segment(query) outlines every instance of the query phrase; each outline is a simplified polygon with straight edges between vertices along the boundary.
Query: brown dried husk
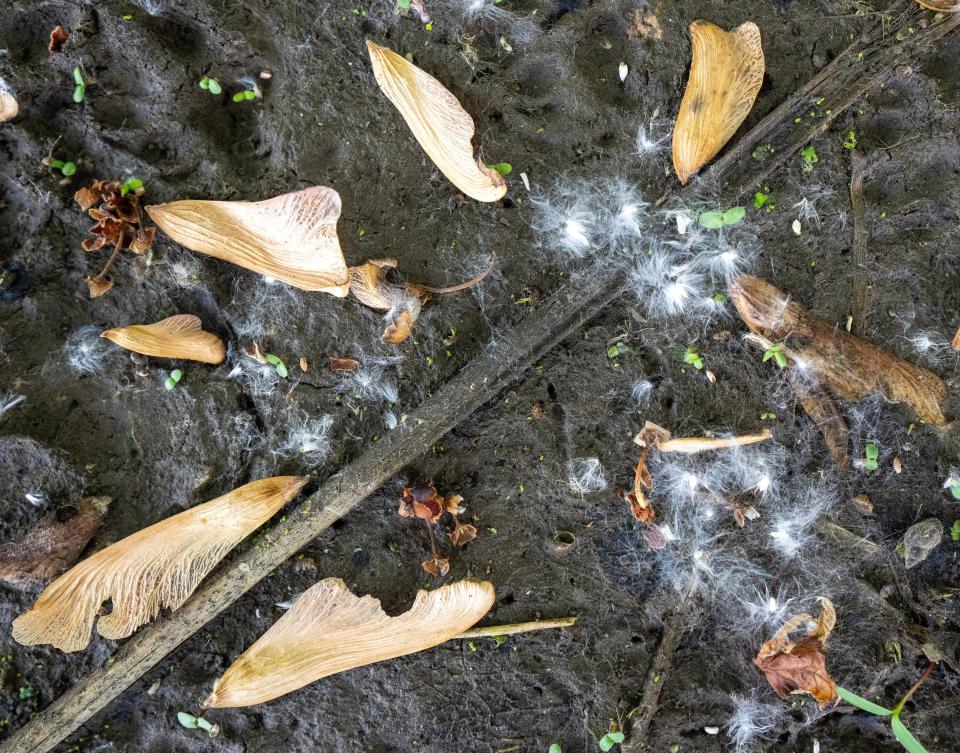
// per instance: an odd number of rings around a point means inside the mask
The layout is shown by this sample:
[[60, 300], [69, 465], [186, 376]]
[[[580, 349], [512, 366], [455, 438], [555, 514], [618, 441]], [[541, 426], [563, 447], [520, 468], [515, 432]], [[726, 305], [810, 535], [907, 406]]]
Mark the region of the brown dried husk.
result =
[[212, 694], [203, 702], [202, 707], [235, 707], [259, 704], [289, 693], [317, 680], [339, 672], [431, 648], [459, 635], [483, 617], [494, 603], [495, 593], [491, 582], [475, 580], [462, 580], [431, 591], [419, 591], [410, 610], [392, 618], [381, 609], [379, 601], [370, 596], [356, 597], [339, 578], [328, 578], [317, 583], [298, 598], [289, 611], [234, 662], [216, 682]]
[[343, 298], [349, 293], [349, 276], [336, 231], [341, 209], [340, 195], [332, 188], [316, 186], [258, 202], [185, 200], [146, 207], [146, 211], [156, 224], [174, 240], [192, 250], [221, 259], [304, 290], [325, 292]]
[[7, 91], [0, 89], [0, 123], [9, 121], [16, 117], [19, 112], [19, 105], [17, 100], [13, 94]]
[[172, 316], [152, 324], [141, 324], [107, 330], [101, 336], [128, 350], [150, 356], [192, 360], [212, 364], [221, 364], [225, 358], [225, 345], [215, 334], [203, 331], [200, 319], [190, 313]]
[[764, 60], [759, 29], [753, 22], [747, 22], [728, 32], [709, 22], [697, 20], [690, 24], [692, 60], [688, 81], [673, 133], [673, 164], [680, 182], [684, 183], [719, 152], [747, 117], [760, 90], [764, 74]]
[[917, 0], [918, 4], [924, 8], [937, 12], [947, 13], [954, 12], [960, 12], [960, 2], [957, 0]]
[[154, 619], [165, 606], [174, 611], [183, 604], [210, 570], [236, 545], [296, 495], [308, 479], [304, 477], [285, 476], [267, 478], [247, 484], [223, 496], [173, 516], [131, 535], [85, 559], [47, 587], [30, 609], [13, 622], [12, 633], [15, 640], [24, 645], [50, 644], [66, 652], [80, 651], [88, 645], [94, 620], [103, 603], [110, 599], [113, 611], [97, 620], [97, 632], [107, 639], [120, 639], [129, 636], [140, 626]]
[[892, 402], [906, 402], [923, 421], [939, 425], [947, 423], [942, 407], [947, 393], [945, 383], [930, 371], [913, 365], [867, 342], [831, 325], [790, 300], [784, 293], [772, 285], [755, 277], [745, 275], [735, 278], [730, 285], [730, 295], [742, 319], [753, 332], [774, 343], [783, 343], [785, 354], [799, 367], [818, 378], [826, 387], [845, 399], [858, 400], [878, 391]]
[[482, 161], [475, 159], [472, 142], [475, 131], [473, 120], [454, 95], [435, 78], [393, 51], [368, 40], [367, 46], [375, 77], [382, 91], [399, 111], [418, 142], [440, 171], [463, 193], [481, 202], [494, 202], [506, 195], [507, 187], [504, 178], [495, 170], [486, 167]]
[[845, 421], [829, 392], [817, 384], [812, 384], [798, 375], [791, 369], [788, 373], [788, 377], [804, 410], [815, 424], [821, 433], [830, 452], [839, 468], [846, 468], [849, 460], [849, 432]]

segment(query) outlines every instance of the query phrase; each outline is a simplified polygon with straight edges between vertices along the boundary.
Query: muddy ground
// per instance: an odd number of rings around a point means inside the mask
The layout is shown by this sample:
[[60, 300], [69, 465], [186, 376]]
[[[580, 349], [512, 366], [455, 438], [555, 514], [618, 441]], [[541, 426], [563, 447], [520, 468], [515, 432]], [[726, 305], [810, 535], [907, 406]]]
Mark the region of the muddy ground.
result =
[[[852, 2], [506, 2], [475, 18], [467, 2], [424, 0], [433, 26], [383, 0], [357, 4], [267, 0], [106, 0], [93, 4], [4, 0], [0, 21], [0, 75], [21, 101], [21, 115], [0, 127], [1, 258], [19, 262], [27, 290], [0, 302], [0, 391], [26, 397], [0, 417], [0, 539], [16, 538], [48, 509], [84, 494], [110, 495], [114, 502], [88, 552], [257, 477], [308, 471], [322, 479], [349, 461], [442, 384], [502, 331], [583, 270], [541, 226], [552, 208], [532, 199], [587, 179], [602, 199], [624, 178], [652, 201], [673, 185], [668, 142], [689, 61], [688, 22], [699, 17], [728, 27], [753, 19], [762, 31], [768, 75], [746, 129], [821, 69], [883, 8]], [[879, 471], [838, 471], [779, 371], [740, 339], [744, 330], [728, 302], [710, 315], [656, 316], [641, 298], [626, 296], [518, 379], [511, 388], [200, 632], [57, 749], [63, 751], [544, 751], [555, 741], [566, 751], [590, 751], [611, 723], [625, 724], [690, 561], [650, 551], [617, 488], [630, 487], [637, 453], [630, 439], [647, 418], [681, 434], [772, 428], [776, 439], [749, 457], [776, 479], [756, 521], [739, 530], [729, 519], [683, 638], [646, 743], [653, 751], [788, 750], [896, 751], [890, 728], [847, 706], [822, 715], [810, 700], [780, 701], [749, 661], [784, 616], [831, 596], [840, 614], [827, 662], [838, 683], [894, 704], [927, 663], [917, 645], [931, 641], [952, 656], [919, 692], [904, 718], [931, 751], [960, 751], [956, 663], [958, 546], [948, 535], [960, 507], [940, 486], [958, 460], [954, 439], [879, 399], [844, 405], [856, 458], [870, 441], [880, 446]], [[748, 267], [840, 327], [849, 315], [852, 282], [848, 131], [867, 161], [865, 213], [869, 241], [867, 338], [950, 379], [958, 363], [947, 344], [960, 321], [960, 140], [960, 39], [951, 38], [860, 101], [814, 144], [820, 160], [806, 173], [796, 157], [765, 188], [776, 208], [749, 211], [740, 231], [755, 257]], [[485, 625], [578, 614], [573, 630], [462, 643], [338, 675], [264, 706], [211, 713], [224, 730], [215, 741], [177, 725], [176, 711], [194, 710], [215, 677], [283, 612], [277, 607], [322, 577], [337, 576], [397, 614], [435, 580], [420, 569], [427, 544], [421, 528], [395, 514], [401, 488], [424, 477], [463, 495], [481, 536], [452, 556], [448, 580], [481, 575], [496, 584], [497, 602]], [[431, 303], [406, 345], [380, 345], [381, 317], [354, 303], [277, 285], [159, 238], [152, 259], [122, 258], [107, 296], [89, 301], [83, 279], [102, 264], [79, 247], [90, 222], [70, 199], [90, 179], [143, 179], [149, 203], [181, 198], [260, 199], [310, 185], [333, 185], [344, 199], [339, 233], [348, 262], [396, 256], [407, 279], [442, 285], [464, 280], [496, 252], [498, 269], [479, 289]], [[473, 117], [485, 161], [512, 163], [509, 199], [493, 206], [465, 201], [430, 163], [373, 80], [365, 49], [366, 37], [406, 54], [449, 86]], [[0, 735], [15, 730], [111, 655], [117, 645], [98, 637], [77, 655], [14, 644], [8, 625], [37, 595], [3, 586]], [[158, 320], [177, 312], [196, 314], [230, 344], [230, 362], [218, 368], [186, 363], [177, 389], [163, 389], [171, 362], [131, 356], [95, 336], [108, 327]], [[880, 547], [870, 556], [806, 530], [799, 551], [787, 557], [770, 546], [770, 526], [802, 509], [804, 504]], [[944, 522], [946, 539], [920, 566], [907, 571], [894, 550], [909, 526], [931, 516]], [[311, 369], [282, 382], [241, 355], [252, 340], [264, 340], [292, 366], [305, 356]], [[608, 485], [582, 494], [569, 486], [567, 463], [586, 456], [600, 458]], [[364, 379], [348, 382], [324, 368], [327, 356], [362, 358]], [[229, 96], [265, 69], [262, 100], [233, 104]], [[48, 153], [79, 165], [69, 186], [40, 163]], [[47, 35], [59, 23], [73, 32], [63, 53], [47, 53]], [[91, 81], [83, 104], [71, 101], [74, 65]], [[798, 236], [790, 229], [804, 197], [817, 209]], [[631, 28], [636, 10], [656, 16], [661, 34]], [[694, 342], [716, 384], [682, 360]], [[217, 98], [196, 85], [203, 75], [217, 76], [227, 92]], [[652, 214], [654, 232], [673, 239], [672, 219]], [[661, 146], [637, 155], [637, 125]], [[575, 546], [557, 552], [552, 539], [560, 529], [574, 534]], [[875, 515], [863, 516], [849, 500], [869, 494]], [[775, 616], [759, 616], [772, 594], [781, 601]], [[704, 199], [725, 208], [722, 185]]]

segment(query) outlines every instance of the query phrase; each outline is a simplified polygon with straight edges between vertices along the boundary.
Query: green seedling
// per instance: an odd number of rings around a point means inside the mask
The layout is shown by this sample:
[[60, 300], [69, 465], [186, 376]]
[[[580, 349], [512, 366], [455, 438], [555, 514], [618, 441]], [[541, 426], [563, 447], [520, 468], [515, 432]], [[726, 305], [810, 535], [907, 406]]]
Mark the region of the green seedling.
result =
[[745, 214], [745, 208], [741, 206], [737, 206], [723, 211], [714, 211], [704, 212], [699, 215], [698, 221], [701, 226], [708, 229], [720, 229], [724, 227], [736, 224], [744, 218]]
[[943, 484], [943, 489], [948, 489], [955, 500], [960, 500], [960, 478], [954, 468], [951, 472]]
[[758, 209], [763, 207], [771, 198], [770, 194], [762, 193], [764, 192], [756, 191], [754, 197], [754, 207]]
[[139, 191], [143, 188], [143, 183], [141, 179], [132, 178], [121, 185], [121, 196], [125, 196], [131, 192], [137, 193]]
[[629, 351], [629, 347], [624, 342], [620, 341], [613, 344], [607, 350], [607, 357], [610, 359], [614, 359]]
[[951, 539], [955, 542], [960, 542], [960, 519], [956, 519], [958, 520], [954, 520], [950, 530]]
[[876, 471], [878, 468], [878, 461], [879, 453], [878, 446], [872, 442], [865, 445], [865, 457], [863, 461], [863, 467], [869, 471]]
[[275, 355], [271, 354], [264, 354], [265, 360], [274, 366], [278, 375], [282, 378], [288, 378], [288, 370], [282, 359]]
[[251, 101], [257, 98], [259, 93], [255, 85], [252, 87], [235, 93], [232, 97], [232, 102], [239, 103], [246, 101]]
[[784, 350], [784, 346], [781, 342], [777, 344], [773, 344], [763, 353], [762, 361], [766, 362], [773, 359], [780, 368], [785, 368], [788, 362]]
[[758, 160], [762, 160], [771, 154], [773, 150], [772, 144], [768, 143], [755, 148], [752, 153], [752, 158]]
[[841, 699], [860, 709], [881, 717], [889, 716], [893, 733], [898, 741], [908, 753], [927, 753], [925, 747], [917, 740], [899, 718], [906, 703], [929, 676], [936, 664], [931, 661], [918, 680], [907, 692], [893, 709], [886, 709], [841, 687], [837, 687], [837, 693]]
[[562, 753], [561, 745], [554, 743], [549, 746], [548, 753]]
[[410, 10], [411, 6], [411, 0], [395, 0], [396, 8], [401, 11], [406, 11]]
[[44, 165], [60, 171], [65, 177], [73, 176], [76, 172], [77, 166], [73, 161], [64, 161], [48, 156], [41, 161]]
[[198, 717], [183, 711], [177, 713], [178, 722], [184, 727], [188, 729], [203, 729], [212, 737], [216, 736], [220, 730], [219, 725], [210, 723], [202, 717]]
[[75, 66], [73, 73], [73, 76], [75, 84], [75, 88], [73, 92], [73, 101], [76, 103], [80, 103], [84, 100], [86, 88], [86, 83], [80, 68]]
[[857, 145], [857, 140], [855, 131], [849, 130], [847, 136], [843, 143], [844, 148], [848, 150], [854, 149]]
[[812, 172], [814, 164], [818, 162], [819, 158], [815, 149], [812, 145], [801, 149], [802, 171], [806, 173]]
[[183, 371], [180, 369], [173, 369], [163, 384], [167, 390], [173, 390], [181, 380], [183, 376]]
[[694, 369], [701, 370], [703, 367], [703, 360], [694, 345], [689, 345], [686, 350], [683, 357], [683, 362], [696, 368]]
[[728, 298], [727, 294], [722, 292], [718, 292], [712, 296], [713, 303], [721, 304], [727, 302]]
[[624, 742], [625, 736], [623, 732], [619, 731], [610, 731], [598, 740], [598, 745], [601, 751], [605, 753], [611, 750], [616, 745]]
[[204, 76], [199, 82], [199, 87], [204, 90], [209, 91], [211, 94], [218, 95], [222, 93], [222, 88], [218, 80], [215, 78]]
[[512, 171], [512, 164], [505, 162], [498, 163], [486, 164], [487, 168], [494, 170], [503, 176], [509, 175]]

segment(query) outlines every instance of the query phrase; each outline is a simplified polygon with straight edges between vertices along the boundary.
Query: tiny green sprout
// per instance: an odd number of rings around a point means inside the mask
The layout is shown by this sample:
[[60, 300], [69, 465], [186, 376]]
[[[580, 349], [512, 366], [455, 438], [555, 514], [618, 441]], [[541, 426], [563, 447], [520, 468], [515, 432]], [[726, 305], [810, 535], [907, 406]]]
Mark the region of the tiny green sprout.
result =
[[865, 445], [865, 457], [863, 461], [863, 467], [869, 471], [876, 471], [878, 468], [878, 461], [879, 453], [878, 446], [872, 442]]
[[487, 168], [494, 170], [503, 176], [509, 175], [512, 171], [512, 164], [505, 162], [498, 163], [486, 164]]
[[700, 370], [703, 368], [703, 362], [702, 358], [694, 345], [689, 345], [684, 354], [683, 359], [684, 363], [694, 366], [695, 369]]
[[928, 753], [925, 748], [907, 728], [899, 718], [906, 703], [929, 676], [936, 664], [931, 662], [918, 679], [893, 709], [887, 709], [841, 687], [837, 687], [837, 695], [843, 700], [860, 709], [880, 717], [890, 717], [891, 728], [897, 740], [908, 753]]
[[212, 737], [216, 736], [219, 732], [219, 725], [212, 724], [202, 717], [197, 717], [187, 712], [180, 711], [177, 715], [178, 722], [184, 727], [188, 729], [203, 729]]
[[956, 519], [958, 520], [954, 520], [950, 530], [951, 539], [955, 542], [960, 542], [960, 519]]
[[712, 299], [714, 303], [720, 304], [724, 303], [728, 301], [728, 297], [726, 293], [720, 292], [713, 295]]
[[552, 743], [548, 749], [548, 753], [563, 753], [560, 745], [556, 743]]
[[802, 171], [806, 173], [812, 172], [814, 164], [818, 162], [819, 158], [814, 147], [812, 145], [806, 147], [801, 150], [801, 157], [803, 161], [802, 166]]
[[32, 698], [34, 694], [33, 688], [29, 686], [21, 686], [18, 690], [18, 696], [20, 700], [26, 700]]
[[411, 7], [411, 0], [396, 0], [396, 9], [403, 11], [408, 11]]
[[619, 341], [607, 348], [607, 357], [610, 359], [614, 359], [630, 350], [626, 343]]
[[167, 390], [173, 390], [181, 380], [183, 376], [183, 371], [180, 369], [173, 369], [163, 384]]
[[215, 78], [204, 76], [199, 82], [200, 88], [210, 92], [211, 94], [218, 95], [222, 93], [222, 88], [218, 80]]
[[855, 131], [849, 130], [846, 138], [843, 143], [844, 148], [848, 150], [854, 149], [857, 145], [857, 140]]
[[784, 350], [784, 346], [781, 342], [776, 344], [772, 344], [763, 354], [762, 361], [766, 362], [773, 359], [780, 368], [785, 368], [788, 362]]
[[76, 103], [80, 103], [84, 100], [86, 88], [86, 83], [80, 68], [76, 66], [73, 71], [73, 78], [75, 83], [75, 87], [73, 93], [73, 101]]
[[767, 156], [773, 151], [772, 145], [769, 143], [757, 147], [753, 151], [751, 155], [753, 159], [760, 160], [764, 159]]
[[251, 87], [235, 93], [232, 97], [232, 102], [239, 103], [246, 101], [251, 101], [257, 98], [258, 93], [256, 88]]
[[754, 207], [758, 209], [763, 207], [769, 200], [771, 195], [758, 191], [754, 194]]
[[610, 731], [598, 740], [598, 745], [601, 751], [605, 753], [611, 750], [616, 745], [624, 742], [625, 736], [623, 732], [619, 731]]
[[127, 14], [122, 16], [123, 20], [128, 21], [133, 20], [134, 16], [131, 14]]
[[960, 474], [957, 470], [952, 468], [947, 478], [943, 484], [943, 489], [948, 489], [955, 500], [960, 500]]
[[121, 189], [121, 196], [125, 196], [131, 192], [137, 193], [136, 192], [143, 188], [143, 183], [141, 179], [133, 178], [122, 184]]
[[71, 161], [64, 161], [51, 157], [47, 157], [43, 159], [43, 164], [54, 169], [58, 170], [66, 177], [72, 176], [76, 173], [77, 165]]
[[278, 375], [282, 378], [288, 378], [288, 370], [282, 359], [275, 355], [271, 354], [264, 354], [265, 359], [274, 366]]
[[724, 227], [736, 224], [744, 218], [745, 214], [745, 208], [741, 206], [737, 206], [723, 211], [714, 211], [704, 212], [699, 215], [698, 221], [701, 226], [708, 229], [720, 229]]

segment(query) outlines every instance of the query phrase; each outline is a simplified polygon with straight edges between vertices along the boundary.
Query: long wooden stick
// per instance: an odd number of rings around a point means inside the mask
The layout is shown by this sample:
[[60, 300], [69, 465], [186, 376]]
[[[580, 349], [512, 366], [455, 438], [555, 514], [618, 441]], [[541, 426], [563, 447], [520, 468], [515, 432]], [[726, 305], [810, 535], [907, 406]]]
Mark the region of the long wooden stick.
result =
[[[418, 407], [411, 420], [386, 435], [352, 464], [326, 481], [311, 499], [301, 504], [285, 521], [269, 530], [254, 548], [247, 544], [239, 556], [213, 574], [178, 611], [157, 621], [130, 640], [102, 667], [74, 686], [0, 746], [0, 753], [45, 753], [107, 705], [166, 656], [275, 569], [380, 487], [384, 482], [429, 449], [433, 443], [503, 389], [566, 336], [592, 318], [627, 289], [624, 272], [616, 268], [597, 271], [556, 292], [544, 304], [464, 368], [454, 379]], [[765, 119], [707, 173], [710, 179], [720, 181], [743, 161], [744, 149], [777, 131], [781, 120], [792, 112], [789, 101], [801, 102], [818, 90], [813, 81]], [[933, 41], [960, 27], [960, 13], [912, 36], [907, 40], [914, 48], [925, 41]], [[833, 117], [880, 79], [877, 73], [837, 94]], [[886, 76], [903, 57], [900, 47], [885, 57], [882, 38], [866, 49], [865, 57], [886, 59]], [[802, 145], [820, 128], [819, 124], [795, 136], [788, 146]], [[813, 80], [831, 88], [827, 69], [841, 70], [832, 64]], [[751, 185], [761, 178], [755, 174], [742, 180], [741, 186]], [[785, 159], [787, 148], [780, 147], [779, 156]], [[915, 10], [903, 16], [914, 19]]]

